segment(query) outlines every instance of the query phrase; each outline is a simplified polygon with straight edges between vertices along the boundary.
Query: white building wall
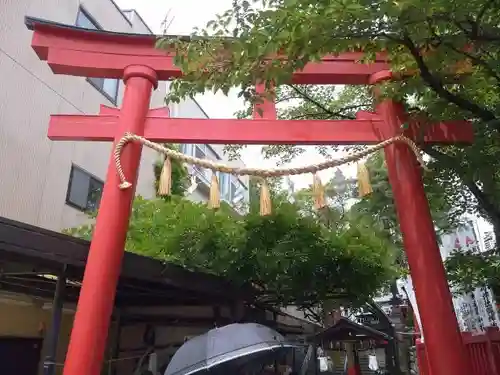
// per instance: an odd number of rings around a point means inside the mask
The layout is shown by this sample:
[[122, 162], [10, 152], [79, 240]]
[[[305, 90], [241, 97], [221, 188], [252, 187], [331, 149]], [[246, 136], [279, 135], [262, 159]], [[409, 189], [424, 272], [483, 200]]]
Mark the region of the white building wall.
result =
[[[112, 0], [3, 0], [1, 8], [0, 20], [0, 177], [0, 215], [9, 218], [53, 230], [59, 230], [80, 225], [88, 219], [85, 213], [65, 203], [72, 164], [76, 165], [98, 179], [104, 181], [112, 147], [110, 143], [96, 142], [71, 142], [51, 141], [46, 137], [50, 114], [97, 114], [101, 104], [115, 106], [83, 77], [54, 75], [45, 62], [39, 60], [30, 45], [33, 32], [26, 28], [23, 21], [26, 15], [71, 25], [75, 24], [80, 6], [105, 30], [134, 33], [150, 33], [149, 29], [135, 11], [121, 12]], [[158, 156], [152, 150], [144, 148], [137, 189], [137, 193], [147, 198], [155, 196], [153, 165]], [[187, 100], [172, 107], [172, 117], [207, 118], [206, 114], [194, 100]], [[150, 107], [163, 107], [167, 84], [162, 82], [153, 94]], [[219, 161], [236, 166], [243, 166], [242, 160], [228, 161], [223, 151], [223, 145], [209, 145], [218, 156]], [[208, 187], [199, 186], [190, 196], [194, 201], [206, 201], [208, 197]], [[120, 82], [117, 106], [121, 105], [125, 85]], [[242, 184], [248, 187], [248, 177], [240, 177]], [[248, 189], [245, 189], [244, 200], [248, 203]]]
[[[9, 218], [53, 230], [57, 230], [78, 225], [87, 219], [86, 214], [65, 204], [71, 166], [75, 164], [99, 179], [104, 181], [112, 144], [93, 142], [54, 142], [47, 139], [47, 130], [50, 114], [97, 114], [101, 104], [115, 106], [82, 77], [54, 75], [45, 62], [40, 61], [30, 46], [33, 33], [24, 24], [25, 15], [74, 25], [80, 5], [106, 30], [137, 33], [148, 31], [136, 16], [130, 21], [111, 0], [2, 0], [0, 8], [0, 205], [0, 215]], [[152, 165], [156, 158], [155, 152], [144, 149], [137, 192], [145, 197], [154, 197]], [[162, 106], [166, 86], [162, 82], [153, 95], [151, 102], [152, 107]], [[121, 82], [117, 105], [120, 106], [124, 86]]]

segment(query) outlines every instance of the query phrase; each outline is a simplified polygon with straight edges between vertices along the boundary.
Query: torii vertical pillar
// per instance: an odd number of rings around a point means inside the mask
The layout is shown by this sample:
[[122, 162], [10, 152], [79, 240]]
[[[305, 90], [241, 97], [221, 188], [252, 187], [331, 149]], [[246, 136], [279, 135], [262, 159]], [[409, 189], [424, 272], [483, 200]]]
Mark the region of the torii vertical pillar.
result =
[[[432, 375], [470, 375], [470, 361], [462, 341], [441, 256], [427, 199], [424, 190], [420, 168], [414, 154], [406, 144], [391, 144], [384, 149], [390, 183], [392, 187], [404, 245], [410, 269], [422, 323], [422, 328], [425, 339], [428, 361]], [[386, 100], [377, 105], [376, 111], [383, 121], [381, 131], [385, 139], [398, 135], [406, 118], [402, 105], [391, 100]]]
[[[142, 145], [135, 143], [130, 145], [122, 152], [122, 163], [125, 174], [131, 176], [132, 188], [124, 190], [119, 190], [120, 181], [117, 174], [113, 153], [110, 159], [105, 185], [86, 266], [63, 373], [65, 375], [94, 375], [100, 373], [107, 340], [110, 319], [113, 309], [117, 283], [119, 277], [129, 221], [131, 207], [134, 196], [142, 149]], [[157, 76], [155, 71], [145, 66], [132, 65], [126, 68], [124, 74], [125, 92], [119, 120], [119, 125], [115, 137], [115, 143], [127, 132], [144, 135], [145, 121], [149, 108], [152, 88], [157, 86]]]

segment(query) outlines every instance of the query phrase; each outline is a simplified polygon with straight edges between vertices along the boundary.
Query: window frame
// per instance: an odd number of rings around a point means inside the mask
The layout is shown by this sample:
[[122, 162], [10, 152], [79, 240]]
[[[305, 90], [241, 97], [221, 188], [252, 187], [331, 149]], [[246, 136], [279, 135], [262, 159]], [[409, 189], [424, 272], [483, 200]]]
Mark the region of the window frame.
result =
[[[206, 159], [209, 160], [208, 155], [206, 151], [206, 148], [203, 148], [199, 145], [195, 144], [192, 148], [192, 156], [202, 159]], [[208, 171], [207, 173], [207, 169], [197, 165], [193, 165], [193, 167], [197, 175], [205, 180], [205, 182], [209, 183], [210, 181], [210, 177]], [[202, 157], [196, 155], [198, 149], [204, 156]]]
[[228, 202], [230, 201], [231, 189], [231, 175], [228, 173], [222, 172], [218, 172], [217, 176], [219, 181], [220, 192], [221, 196], [222, 199]]
[[[180, 151], [188, 155], [202, 159], [212, 160], [217, 161], [221, 160], [221, 158], [210, 145], [206, 144], [183, 144]], [[208, 169], [194, 165], [193, 164], [193, 169], [197, 176], [203, 179], [206, 183], [210, 183], [211, 176], [208, 172], [204, 172]], [[204, 156], [204, 157], [195, 156], [198, 149]], [[217, 178], [219, 175], [217, 172]]]
[[79, 5], [75, 21], [75, 26], [78, 27], [78, 19], [81, 12], [90, 22], [90, 23], [94, 25], [96, 30], [103, 30], [103, 28], [101, 25], [83, 5]]
[[[243, 183], [239, 177], [234, 176], [230, 175], [229, 182], [229, 195], [228, 197], [230, 202], [232, 205], [237, 192], [241, 189], [244, 193], [248, 191], [248, 187]], [[233, 186], [235, 187], [234, 192], [233, 190]]]
[[[97, 210], [99, 207], [104, 187], [104, 181], [80, 167], [78, 165], [72, 164], [71, 167], [68, 182], [65, 203], [69, 206], [82, 212], [92, 212], [92, 210], [89, 210], [89, 198], [91, 194], [91, 190], [90, 187], [92, 182], [97, 184], [101, 186], [101, 195], [95, 205]], [[86, 205], [87, 206], [83, 207], [77, 203], [73, 202], [70, 198], [72, 189], [71, 190], [74, 177], [74, 170], [84, 174], [88, 179], [87, 196], [86, 201]]]
[[[248, 192], [248, 187], [239, 177], [235, 177], [229, 173], [217, 172], [216, 173], [219, 183], [221, 199], [232, 205], [235, 193], [240, 187], [244, 192]], [[222, 160], [218, 153], [208, 144], [199, 144], [183, 143], [180, 147], [180, 151], [185, 154], [191, 156], [196, 157], [196, 149], [197, 149], [204, 154], [204, 159], [218, 161]], [[193, 165], [193, 170], [195, 174], [209, 184], [210, 182], [210, 177], [204, 172], [204, 168]], [[232, 185], [237, 186], [233, 193]], [[227, 175], [224, 179], [222, 175]]]
[[[99, 92], [114, 105], [117, 106], [118, 102], [119, 86], [119, 81], [118, 79], [106, 78], [97, 78], [87, 77], [85, 80]], [[104, 88], [99, 85], [96, 81], [96, 80], [100, 80], [99, 79], [107, 80], [116, 80], [117, 82], [116, 89], [114, 95], [114, 97], [112, 96], [104, 90]]]
[[[87, 77], [86, 80], [88, 83], [98, 91], [108, 100], [114, 105], [116, 106], [118, 102], [118, 97], [120, 85], [120, 80], [111, 78], [99, 78]], [[81, 13], [95, 28], [95, 30], [103, 30], [103, 28], [95, 18], [86, 10], [84, 6], [80, 5], [78, 9], [75, 21], [75, 26], [83, 28], [84, 27], [78, 26], [78, 21]], [[105, 80], [112, 80], [117, 82], [115, 91], [113, 95], [104, 90], [104, 84]], [[98, 84], [98, 80], [102, 80], [102, 85]]]

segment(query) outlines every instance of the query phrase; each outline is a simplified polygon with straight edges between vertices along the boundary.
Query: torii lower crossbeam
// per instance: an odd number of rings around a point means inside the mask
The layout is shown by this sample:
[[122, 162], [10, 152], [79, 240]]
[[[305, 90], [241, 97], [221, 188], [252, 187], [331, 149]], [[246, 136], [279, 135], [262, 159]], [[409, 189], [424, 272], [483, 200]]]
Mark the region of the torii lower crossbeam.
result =
[[[224, 144], [277, 144], [318, 145], [375, 144], [385, 140], [380, 131], [382, 120], [378, 115], [367, 112], [359, 112], [357, 120], [278, 120], [257, 118], [252, 120], [240, 119], [207, 119], [169, 118], [166, 111], [156, 109], [149, 112], [145, 122], [144, 136], [152, 142]], [[48, 135], [51, 140], [66, 141], [113, 141], [118, 127], [120, 112], [103, 106], [99, 115], [52, 115], [49, 126]], [[423, 142], [434, 144], [471, 143], [473, 137], [471, 125], [464, 121], [445, 122], [428, 125], [424, 134], [418, 134], [419, 124], [415, 121], [404, 133], [412, 138], [422, 137]]]

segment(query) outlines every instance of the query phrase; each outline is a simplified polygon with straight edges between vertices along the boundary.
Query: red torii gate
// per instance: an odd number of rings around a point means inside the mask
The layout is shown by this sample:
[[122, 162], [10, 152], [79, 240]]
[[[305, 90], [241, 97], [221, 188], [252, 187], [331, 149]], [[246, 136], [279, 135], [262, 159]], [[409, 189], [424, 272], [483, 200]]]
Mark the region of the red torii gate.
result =
[[[103, 108], [100, 115], [51, 115], [48, 133], [51, 140], [84, 141], [117, 141], [127, 132], [143, 135], [153, 141], [195, 143], [288, 144], [364, 144], [377, 143], [399, 134], [403, 123], [408, 120], [401, 105], [390, 100], [377, 104], [376, 113], [360, 112], [357, 120], [338, 121], [304, 120], [291, 121], [277, 120], [274, 103], [263, 103], [264, 116], [253, 120], [185, 119], [168, 118], [161, 110], [149, 110], [152, 89], [157, 87], [158, 81], [180, 76], [180, 69], [174, 66], [172, 56], [154, 48], [156, 37], [148, 35], [134, 35], [83, 29], [27, 17], [26, 24], [34, 32], [32, 46], [41, 60], [46, 60], [54, 73], [88, 77], [123, 78], [126, 88], [121, 110]], [[414, 155], [405, 144], [392, 144], [385, 149], [389, 177], [393, 190], [405, 247], [416, 292], [430, 366], [434, 375], [470, 375], [469, 360], [462, 343], [419, 169]], [[111, 155], [108, 171], [84, 277], [64, 369], [64, 375], [96, 375], [100, 373], [124, 247], [134, 189], [120, 190], [114, 159]], [[362, 54], [350, 53], [324, 58], [321, 63], [312, 63], [293, 75], [293, 82], [303, 84], [373, 84], [390, 78], [389, 67], [382, 55], [369, 65], [357, 63]], [[473, 142], [472, 125], [463, 121], [427, 125], [423, 142], [444, 144]], [[141, 153], [141, 144], [129, 144], [122, 153], [122, 163], [125, 174], [135, 186]], [[416, 125], [414, 121], [406, 135], [415, 139]]]

